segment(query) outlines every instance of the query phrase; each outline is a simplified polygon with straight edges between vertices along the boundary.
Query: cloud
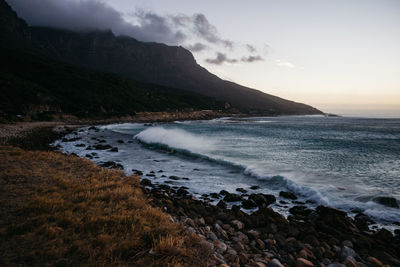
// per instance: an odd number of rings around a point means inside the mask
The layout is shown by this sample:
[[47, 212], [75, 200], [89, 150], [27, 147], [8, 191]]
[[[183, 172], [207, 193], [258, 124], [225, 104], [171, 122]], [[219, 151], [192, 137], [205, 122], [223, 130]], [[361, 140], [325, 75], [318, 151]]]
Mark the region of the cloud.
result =
[[202, 43], [197, 43], [190, 45], [186, 46], [187, 49], [193, 52], [199, 52], [204, 50], [208, 48], [209, 47]]
[[[6, 0], [28, 24], [35, 26], [48, 26], [58, 28], [64, 28], [72, 30], [107, 30], [111, 29], [116, 35], [126, 35], [142, 41], [162, 42], [172, 45], [184, 45], [193, 41], [198, 43], [203, 42], [232, 49], [235, 42], [220, 37], [216, 27], [210, 23], [205, 15], [200, 13], [190, 16], [183, 14], [162, 16], [150, 11], [136, 10], [130, 13], [128, 19], [134, 21], [133, 23], [127, 21], [122, 13], [101, 0]], [[194, 51], [200, 51], [205, 48], [194, 44]]]
[[258, 61], [264, 61], [264, 60], [261, 56], [257, 55], [258, 56], [254, 56], [242, 57], [241, 61], [244, 62], [250, 63]]
[[251, 53], [253, 53], [257, 51], [255, 47], [249, 44], [246, 44], [246, 46], [247, 50]]
[[217, 65], [221, 65], [226, 62], [229, 63], [235, 63], [239, 60], [235, 59], [229, 59], [224, 53], [218, 52], [216, 56], [216, 58], [210, 59], [211, 58], [204, 60], [208, 63]]
[[291, 68], [295, 68], [295, 65], [292, 63], [285, 61], [283, 61], [279, 59], [276, 59], [274, 60], [276, 65], [278, 66]]

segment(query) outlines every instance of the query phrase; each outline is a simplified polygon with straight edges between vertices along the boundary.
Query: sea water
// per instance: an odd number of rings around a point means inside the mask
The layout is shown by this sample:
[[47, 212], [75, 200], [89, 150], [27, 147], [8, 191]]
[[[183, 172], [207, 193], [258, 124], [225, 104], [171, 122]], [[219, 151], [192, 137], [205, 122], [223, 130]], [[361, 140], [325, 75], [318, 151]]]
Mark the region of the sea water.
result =
[[[198, 197], [202, 195], [225, 190], [235, 193], [237, 188], [242, 188], [251, 193], [259, 193], [274, 194], [279, 200], [271, 207], [287, 216], [290, 207], [296, 204], [279, 197], [279, 191], [291, 191], [298, 196], [297, 203], [305, 203], [309, 206], [327, 205], [345, 210], [351, 215], [361, 211], [370, 216], [380, 224], [397, 229], [400, 221], [400, 209], [384, 206], [373, 201], [374, 197], [382, 196], [400, 199], [400, 119], [380, 119], [310, 116], [283, 116], [281, 117], [225, 118], [203, 121], [192, 121], [152, 124], [130, 123], [101, 126], [99, 132], [84, 128], [77, 133], [83, 139], [72, 142], [57, 141], [63, 151], [84, 157], [93, 152], [97, 153], [93, 160], [97, 162], [114, 161], [123, 165], [126, 173], [131, 174], [138, 170], [143, 171], [143, 178], [151, 179], [153, 183], [160, 184], [167, 183], [171, 186], [186, 186], [192, 194]], [[98, 143], [96, 138], [106, 140], [106, 143], [118, 148], [118, 152], [111, 152], [107, 150], [87, 150], [86, 146]], [[174, 180], [168, 179], [171, 175], [189, 179]], [[250, 186], [260, 186], [259, 190], [251, 190]], [[76, 147], [80, 143], [84, 143], [86, 147]]]

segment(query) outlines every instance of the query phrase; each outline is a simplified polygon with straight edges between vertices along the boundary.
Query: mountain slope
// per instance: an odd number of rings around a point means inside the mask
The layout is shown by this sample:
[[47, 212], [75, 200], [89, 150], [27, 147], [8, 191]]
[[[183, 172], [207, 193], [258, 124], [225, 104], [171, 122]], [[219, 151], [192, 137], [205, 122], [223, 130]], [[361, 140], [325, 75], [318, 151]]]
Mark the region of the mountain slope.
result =
[[2, 21], [1, 29], [5, 27], [6, 33], [2, 36], [11, 40], [9, 32], [15, 31], [16, 40], [22, 39], [40, 54], [45, 55], [54, 59], [78, 66], [105, 72], [110, 72], [121, 75], [130, 79], [148, 83], [157, 84], [187, 90], [228, 102], [234, 107], [248, 113], [269, 115], [290, 114], [317, 114], [322, 113], [313, 107], [266, 94], [260, 91], [222, 80], [197, 64], [192, 54], [182, 47], [168, 46], [164, 44], [140, 42], [130, 37], [116, 36], [110, 31], [76, 32], [40, 27], [27, 27], [25, 22], [19, 19], [3, 0], [0, 0], [0, 14], [6, 14], [7, 19]]
[[319, 113], [319, 111], [309, 106], [266, 94], [260, 91], [223, 80], [212, 74], [196, 63], [192, 54], [184, 48], [155, 43], [144, 43], [128, 37], [115, 37], [111, 31], [101, 31], [86, 33], [77, 33], [63, 30], [38, 27], [31, 27], [35, 43], [56, 58], [77, 65], [120, 74], [132, 79], [175, 87], [193, 91], [228, 102], [246, 112], [256, 112], [270, 114], [310, 114]]

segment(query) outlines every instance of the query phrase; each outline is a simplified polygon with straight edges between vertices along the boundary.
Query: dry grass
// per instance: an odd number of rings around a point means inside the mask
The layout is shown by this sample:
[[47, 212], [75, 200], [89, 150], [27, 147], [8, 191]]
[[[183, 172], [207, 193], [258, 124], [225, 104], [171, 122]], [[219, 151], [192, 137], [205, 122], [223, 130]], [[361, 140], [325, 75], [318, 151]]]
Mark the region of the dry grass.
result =
[[121, 171], [104, 169], [87, 160], [55, 152], [44, 152], [26, 151], [12, 147], [0, 147], [0, 255], [0, 265], [47, 265], [68, 266], [73, 265], [110, 266], [205, 266], [210, 253], [200, 240], [186, 233], [180, 225], [172, 222], [170, 217], [159, 209], [150, 206], [139, 186], [139, 177], [135, 176], [126, 177]]

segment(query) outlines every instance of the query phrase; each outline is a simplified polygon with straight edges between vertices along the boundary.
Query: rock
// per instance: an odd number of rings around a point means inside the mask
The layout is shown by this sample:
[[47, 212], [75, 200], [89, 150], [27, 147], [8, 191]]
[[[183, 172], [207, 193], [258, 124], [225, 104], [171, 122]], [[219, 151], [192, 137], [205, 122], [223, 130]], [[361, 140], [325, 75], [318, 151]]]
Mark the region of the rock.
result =
[[244, 224], [238, 220], [233, 220], [232, 222], [231, 220], [231, 224], [236, 230], [240, 230], [244, 228]]
[[177, 194], [180, 196], [184, 196], [189, 195], [189, 193], [184, 187], [180, 187], [177, 191]]
[[260, 234], [260, 232], [255, 230], [249, 230], [247, 233], [249, 237], [253, 238], [251, 239], [255, 239], [259, 238]]
[[230, 239], [229, 238], [225, 230], [223, 229], [222, 228], [218, 223], [215, 223], [214, 228], [218, 234], [224, 238], [226, 240]]
[[380, 228], [374, 235], [374, 238], [378, 240], [380, 240], [384, 242], [390, 242], [393, 238], [393, 237], [392, 233], [388, 230], [384, 228]]
[[253, 209], [258, 207], [257, 203], [250, 199], [246, 200], [242, 200], [242, 207], [245, 209]]
[[397, 201], [394, 197], [386, 197], [382, 196], [380, 197], [376, 197], [372, 199], [375, 202], [382, 205], [389, 207], [395, 208], [399, 208], [399, 205]]
[[252, 186], [249, 188], [252, 190], [256, 190], [260, 189], [260, 187], [256, 185]]
[[249, 260], [249, 255], [245, 253], [242, 252], [238, 254], [239, 260], [241, 264], [246, 264]]
[[266, 267], [267, 265], [262, 262], [256, 262], [255, 265], [255, 267]]
[[282, 197], [289, 199], [296, 200], [297, 198], [297, 197], [294, 193], [285, 191], [282, 191], [278, 194]]
[[277, 226], [273, 223], [269, 223], [266, 227], [266, 232], [272, 234], [278, 233], [277, 232]]
[[369, 231], [369, 227], [368, 226], [375, 223], [369, 216], [362, 213], [358, 213], [355, 217], [354, 220], [356, 225], [360, 230], [365, 231]]
[[256, 239], [255, 242], [256, 240], [256, 244], [259, 249], [264, 250], [265, 248], [265, 243], [260, 239]]
[[323, 206], [321, 205], [317, 207], [317, 211], [319, 215], [324, 216], [330, 215], [343, 216], [343, 217], [347, 215], [347, 213], [341, 210], [333, 208], [327, 206]]
[[177, 176], [169, 176], [169, 179], [174, 180], [181, 180], [181, 178]]
[[221, 200], [217, 203], [217, 205], [216, 206], [222, 209], [226, 209], [227, 207], [227, 205], [225, 201]]
[[248, 198], [249, 200], [253, 200], [256, 204], [257, 202], [258, 207], [265, 207], [275, 202], [276, 200], [275, 196], [271, 195], [269, 195], [258, 193], [260, 194], [251, 194]]
[[359, 260], [360, 258], [355, 251], [351, 248], [344, 246], [343, 246], [340, 252], [340, 259], [342, 262], [346, 260], [346, 258], [350, 256], [354, 258], [355, 259]]
[[312, 210], [308, 208], [305, 206], [293, 206], [293, 207], [289, 209], [289, 212], [295, 216], [295, 217], [303, 219], [307, 217], [310, 213], [311, 215]]
[[95, 146], [94, 144], [94, 149], [97, 150], [104, 150], [113, 148], [109, 145], [96, 144]]
[[343, 264], [339, 263], [332, 263], [327, 266], [328, 267], [347, 267]]
[[347, 246], [345, 247], [353, 248], [353, 243], [349, 240], [345, 240], [342, 242], [342, 246]]
[[273, 259], [269, 262], [268, 267], [284, 267], [279, 260], [275, 258], [276, 259]]
[[116, 140], [118, 141], [116, 142], [121, 144], [125, 142], [122, 140]]
[[234, 202], [241, 201], [242, 199], [242, 197], [240, 195], [236, 194], [227, 193], [229, 194], [225, 195], [224, 199], [223, 200], [227, 202]]
[[242, 233], [243, 232], [238, 231], [234, 237], [232, 239], [233, 241], [242, 243], [243, 244], [247, 244], [249, 241], [248, 237], [246, 237], [248, 236]]
[[238, 188], [235, 190], [241, 193], [247, 193], [247, 190], [246, 190], [242, 188]]
[[118, 152], [118, 148], [116, 147], [111, 148], [109, 151], [112, 152]]
[[140, 183], [141, 185], [146, 186], [152, 186], [152, 182], [148, 179], [142, 179]]
[[76, 144], [75, 147], [85, 147], [86, 145], [82, 143], [78, 144]]
[[381, 262], [377, 259], [374, 257], [368, 257], [367, 260], [370, 266], [373, 267], [379, 267], [384, 266], [382, 262]]
[[221, 264], [217, 267], [231, 267], [229, 265], [225, 264]]
[[297, 258], [295, 263], [295, 267], [310, 267], [314, 266], [313, 263], [303, 258]]
[[123, 170], [124, 169], [122, 165], [114, 162], [112, 161], [106, 161], [108, 162], [103, 162], [99, 164], [101, 167], [105, 167], [111, 169], [119, 169]]
[[217, 236], [211, 231], [207, 233], [206, 237], [209, 239], [213, 240], [214, 241], [218, 240]]
[[225, 190], [221, 190], [219, 193], [221, 195], [225, 195], [223, 196], [230, 194], [229, 192]]
[[346, 267], [358, 267], [357, 262], [353, 257], [349, 256], [348, 256], [343, 263]]
[[132, 169], [132, 172], [134, 172], [134, 174], [141, 175], [143, 175], [143, 172], [135, 169]]
[[218, 252], [222, 254], [223, 253], [227, 250], [227, 245], [221, 241], [219, 240], [214, 240], [213, 242], [214, 246]]

